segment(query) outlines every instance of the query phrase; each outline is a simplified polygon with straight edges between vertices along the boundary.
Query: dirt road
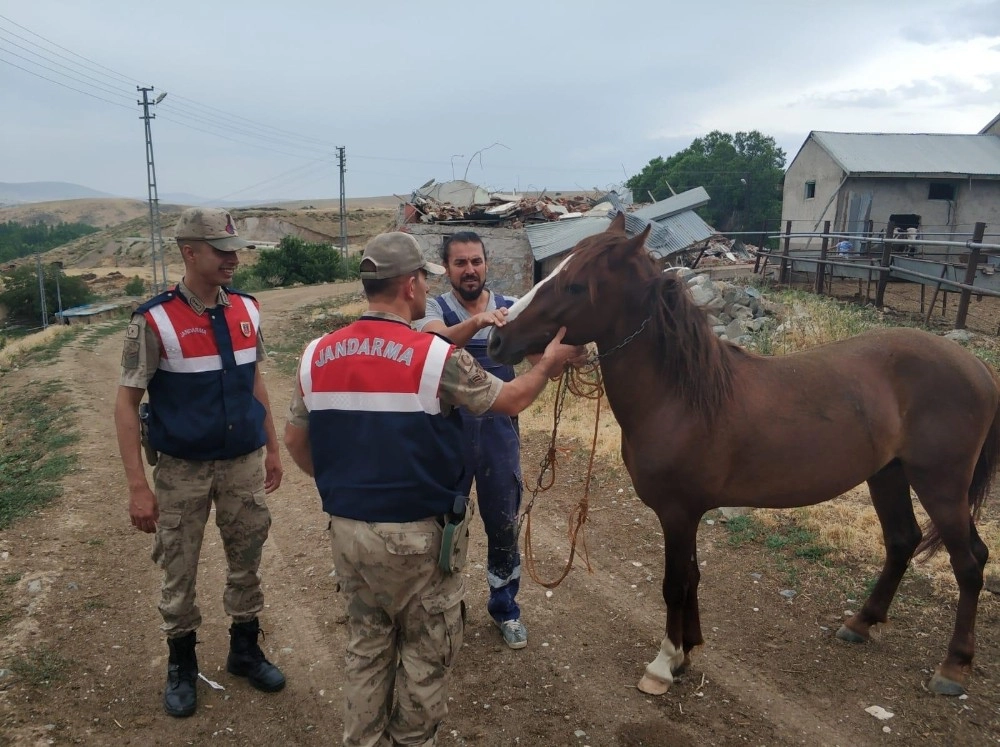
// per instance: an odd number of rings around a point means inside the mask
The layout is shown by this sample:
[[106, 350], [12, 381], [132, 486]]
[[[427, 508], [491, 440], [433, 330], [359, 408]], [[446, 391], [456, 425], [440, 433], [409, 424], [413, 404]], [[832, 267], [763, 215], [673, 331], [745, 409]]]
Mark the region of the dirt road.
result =
[[[1000, 600], [985, 591], [980, 605], [978, 658], [966, 700], [932, 697], [921, 685], [944, 652], [953, 621], [954, 587], [938, 597], [927, 582], [909, 573], [892, 611], [894, 620], [869, 645], [851, 646], [832, 637], [846, 610], [855, 609], [871, 571], [861, 568], [829, 568], [804, 559], [779, 557], [755, 544], [732, 547], [723, 525], [703, 522], [700, 537], [702, 619], [707, 640], [690, 671], [661, 699], [643, 695], [634, 686], [659, 644], [665, 622], [661, 592], [663, 538], [654, 515], [637, 500], [620, 468], [604, 463], [597, 468], [586, 534], [591, 573], [580, 560], [566, 581], [550, 594], [526, 577], [520, 594], [531, 641], [525, 651], [506, 650], [485, 611], [484, 547], [480, 528], [470, 555], [467, 639], [452, 686], [452, 708], [439, 738], [442, 745], [769, 745], [984, 744], [1000, 742]], [[332, 588], [330, 551], [315, 489], [285, 456], [285, 483], [269, 500], [274, 520], [261, 571], [268, 605], [262, 617], [267, 655], [285, 671], [289, 686], [279, 694], [265, 696], [224, 672], [228, 624], [221, 607], [224, 561], [215, 528], [207, 529], [198, 588], [204, 619], [198, 652], [202, 673], [225, 690], [200, 683], [198, 712], [188, 720], [171, 719], [160, 708], [166, 653], [156, 608], [160, 572], [149, 559], [151, 540], [130, 528], [111, 414], [122, 341], [114, 334], [93, 347], [69, 344], [54, 364], [9, 373], [0, 384], [6, 391], [46, 397], [47, 382], [61, 380], [75, 409], [80, 431], [78, 469], [66, 480], [63, 498], [0, 534], [0, 580], [9, 585], [10, 609], [0, 616], [0, 667], [29, 658], [51, 679], [47, 685], [0, 673], [0, 744], [172, 745], [176, 744], [313, 745], [340, 743], [343, 631], [340, 603]], [[541, 572], [551, 578], [567, 554], [566, 517], [581, 491], [586, 461], [583, 449], [562, 451], [556, 488], [538, 497], [532, 531]], [[261, 292], [265, 333], [279, 334], [292, 313], [331, 294], [326, 286]], [[293, 381], [269, 362], [263, 369], [280, 430]], [[532, 484], [547, 434], [531, 431], [524, 436], [526, 482]], [[875, 704], [895, 714], [883, 722], [864, 711]], [[790, 602], [779, 593], [790, 588], [798, 592]]]

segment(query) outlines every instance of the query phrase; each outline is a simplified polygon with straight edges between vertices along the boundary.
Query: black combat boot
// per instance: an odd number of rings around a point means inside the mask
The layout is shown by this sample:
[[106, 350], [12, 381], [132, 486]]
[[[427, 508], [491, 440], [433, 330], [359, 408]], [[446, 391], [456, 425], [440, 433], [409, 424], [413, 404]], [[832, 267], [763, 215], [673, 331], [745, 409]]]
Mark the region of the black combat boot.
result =
[[273, 692], [281, 690], [285, 685], [285, 678], [281, 671], [267, 660], [257, 642], [260, 630], [257, 618], [250, 621], [232, 624], [230, 630], [230, 650], [227, 661], [227, 671], [231, 674], [242, 677], [247, 677], [251, 685], [260, 691]]
[[183, 636], [168, 639], [169, 654], [168, 665], [168, 676], [163, 698], [164, 710], [170, 715], [176, 717], [188, 717], [196, 711], [196, 683], [199, 671], [195, 652], [196, 634], [192, 631]]

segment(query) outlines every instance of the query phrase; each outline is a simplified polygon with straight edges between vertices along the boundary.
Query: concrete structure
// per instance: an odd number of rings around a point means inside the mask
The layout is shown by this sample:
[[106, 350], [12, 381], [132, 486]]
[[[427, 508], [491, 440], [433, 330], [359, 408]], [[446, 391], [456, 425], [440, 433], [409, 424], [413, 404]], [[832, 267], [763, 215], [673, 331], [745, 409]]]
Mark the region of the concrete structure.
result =
[[119, 301], [85, 305], [63, 310], [63, 312], [55, 314], [57, 324], [71, 325], [92, 324], [106, 321], [130, 314], [136, 304], [130, 301]]
[[[966, 239], [978, 220], [994, 226], [1000, 223], [1000, 116], [977, 135], [916, 134], [879, 134], [811, 132], [785, 173], [781, 229], [791, 219], [793, 233], [821, 231], [825, 220], [831, 220], [831, 231], [838, 233], [864, 232], [868, 220], [873, 221], [875, 234], [888, 228], [915, 228], [923, 238]], [[815, 241], [792, 239], [791, 247], [819, 249]]]
[[[533, 265], [531, 251], [523, 229], [496, 228], [465, 224], [436, 223], [423, 225], [417, 224], [408, 225], [402, 228], [415, 237], [427, 258], [436, 262], [441, 262], [440, 249], [444, 236], [461, 231], [473, 231], [482, 237], [487, 252], [488, 268], [488, 286], [499, 293], [518, 296], [522, 295], [533, 285]], [[432, 279], [432, 293], [436, 295], [449, 290], [451, 286], [446, 278], [436, 281]]]

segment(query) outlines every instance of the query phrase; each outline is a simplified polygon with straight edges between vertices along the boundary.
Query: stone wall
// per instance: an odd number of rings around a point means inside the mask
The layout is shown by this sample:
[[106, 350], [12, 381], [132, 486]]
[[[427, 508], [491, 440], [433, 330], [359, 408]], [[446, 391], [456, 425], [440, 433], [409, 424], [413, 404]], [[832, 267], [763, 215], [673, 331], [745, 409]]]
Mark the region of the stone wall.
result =
[[[429, 260], [441, 263], [440, 249], [444, 236], [463, 230], [474, 231], [482, 237], [487, 252], [488, 266], [488, 286], [504, 295], [522, 296], [533, 284], [533, 262], [530, 247], [522, 229], [490, 228], [479, 226], [446, 226], [442, 224], [427, 225], [409, 225], [404, 228], [415, 237]], [[451, 288], [446, 278], [439, 281], [432, 281], [432, 293], [439, 294]]]

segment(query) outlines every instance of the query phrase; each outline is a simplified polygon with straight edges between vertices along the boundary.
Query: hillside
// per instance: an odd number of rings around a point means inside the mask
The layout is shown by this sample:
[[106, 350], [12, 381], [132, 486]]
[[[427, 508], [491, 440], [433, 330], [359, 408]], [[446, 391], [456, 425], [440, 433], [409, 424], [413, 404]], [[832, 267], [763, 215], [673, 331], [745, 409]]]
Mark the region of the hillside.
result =
[[[148, 220], [149, 208], [145, 201], [122, 198], [87, 198], [78, 199], [31, 203], [0, 208], [0, 222], [13, 221], [24, 225], [40, 222], [52, 225], [62, 222], [71, 223], [80, 222], [100, 228], [112, 227], [127, 221], [145, 216]], [[161, 211], [180, 210], [179, 206], [161, 204]]]
[[[84, 213], [73, 213], [82, 207], [77, 203], [92, 202], [93, 215], [112, 216], [117, 210], [127, 217], [102, 230], [48, 251], [42, 255], [43, 263], [61, 262], [67, 274], [83, 276], [101, 296], [120, 290], [130, 277], [138, 276], [151, 281], [150, 232], [147, 204], [135, 201], [113, 200], [54, 202], [48, 213], [61, 216], [54, 222], [75, 220], [86, 222]], [[270, 208], [230, 210], [240, 235], [261, 244], [261, 248], [271, 247], [287, 235], [297, 235], [308, 241], [335, 244], [339, 241], [340, 218], [338, 209], [289, 210], [274, 207]], [[369, 238], [394, 226], [396, 210], [361, 208], [350, 209], [347, 218], [348, 247], [352, 251], [359, 251]], [[166, 249], [167, 278], [174, 280], [182, 274], [182, 265], [173, 237], [173, 228], [182, 207], [173, 205], [161, 207], [161, 227]], [[249, 265], [256, 261], [258, 249], [240, 251], [240, 262]], [[0, 209], [0, 220], [16, 220], [8, 214], [28, 207]], [[34, 256], [15, 260], [14, 265], [34, 262]], [[142, 210], [129, 210], [131, 202], [135, 202]], [[304, 201], [304, 205], [315, 205], [313, 201]]]
[[12, 183], [0, 182], [0, 205], [42, 201], [71, 200], [86, 198], [115, 198], [113, 195], [76, 184], [61, 182], [40, 182]]

